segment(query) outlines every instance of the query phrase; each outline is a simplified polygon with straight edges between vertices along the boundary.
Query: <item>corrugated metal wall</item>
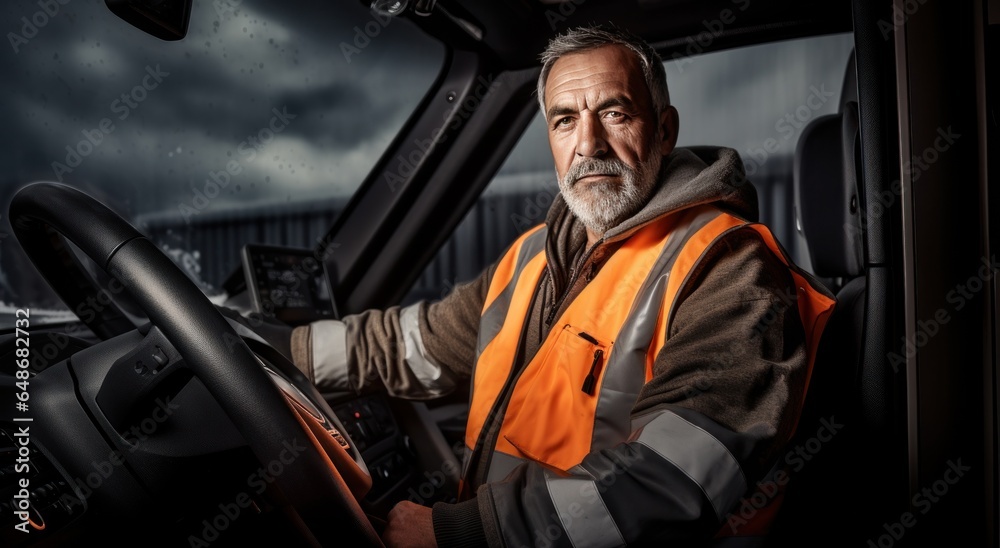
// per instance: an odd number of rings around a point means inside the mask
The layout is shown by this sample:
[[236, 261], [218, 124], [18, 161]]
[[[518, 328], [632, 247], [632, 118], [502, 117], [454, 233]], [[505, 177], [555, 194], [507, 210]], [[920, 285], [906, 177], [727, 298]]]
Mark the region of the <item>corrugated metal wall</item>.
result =
[[[178, 217], [147, 217], [139, 220], [143, 229], [154, 241], [168, 252], [187, 254], [188, 261], [195, 263], [195, 274], [210, 288], [218, 288], [240, 263], [239, 252], [245, 243], [255, 243], [314, 248], [345, 205], [346, 200], [332, 200], [327, 202], [283, 206], [200, 215], [191, 219], [190, 226]], [[552, 196], [551, 172], [498, 176], [491, 187], [468, 213], [454, 233], [423, 272], [404, 302], [441, 298], [457, 283], [473, 279], [488, 265], [497, 259], [507, 246], [524, 230], [542, 221]], [[794, 256], [792, 219], [790, 162], [770, 162], [775, 169], [755, 175], [753, 182], [758, 191], [762, 217]], [[521, 190], [499, 192], [494, 189], [511, 187]]]

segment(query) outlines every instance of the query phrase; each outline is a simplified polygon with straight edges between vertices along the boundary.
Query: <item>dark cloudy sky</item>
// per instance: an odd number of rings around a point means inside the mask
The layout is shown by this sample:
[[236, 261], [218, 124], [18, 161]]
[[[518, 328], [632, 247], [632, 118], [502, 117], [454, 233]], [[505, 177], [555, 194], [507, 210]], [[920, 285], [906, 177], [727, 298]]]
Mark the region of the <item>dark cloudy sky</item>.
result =
[[[326, 2], [224, 0], [195, 2], [188, 37], [170, 44], [143, 34], [116, 18], [100, 0], [71, 0], [54, 16], [42, 18], [37, 0], [5, 1], [0, 8], [0, 27], [6, 38], [0, 49], [5, 77], [0, 84], [0, 115], [5, 122], [0, 169], [0, 199], [28, 181], [55, 178], [52, 162], [68, 160], [66, 146], [75, 146], [106, 117], [114, 123], [114, 131], [63, 180], [103, 197], [129, 216], [178, 213], [181, 203], [190, 204], [210, 173], [221, 171], [234, 159], [241, 171], [205, 211], [217, 211], [277, 201], [298, 202], [350, 195], [411, 112], [442, 64], [443, 48], [400, 19], [381, 26], [358, 1]], [[807, 100], [811, 85], [838, 92], [851, 37], [843, 35], [760, 46], [666, 63], [672, 98], [681, 113], [680, 144], [725, 144], [746, 153], [769, 137], [778, 138], [782, 154], [791, 154], [799, 131], [787, 138], [775, 129], [775, 121]], [[523, 148], [504, 165], [504, 173], [552, 170], [542, 127], [537, 121]], [[268, 126], [274, 108], [296, 116], [287, 127], [251, 157], [239, 146]], [[143, 82], [149, 66], [170, 74], [122, 119], [121, 96]], [[24, 18], [47, 22], [15, 52], [10, 33], [23, 34]], [[356, 28], [377, 30], [375, 38], [359, 38]], [[833, 112], [837, 96], [814, 114]], [[346, 60], [343, 45], [362, 46]]]
[[[31, 20], [40, 9], [36, 1], [5, 1], [0, 9], [0, 28], [7, 38], [0, 49], [5, 77], [0, 84], [0, 114], [6, 126], [0, 176], [5, 192], [31, 180], [54, 179], [52, 161], [66, 161], [66, 147], [84, 139], [82, 131], [97, 128], [102, 118], [111, 118], [115, 130], [64, 180], [110, 198], [129, 215], [176, 209], [180, 202], [193, 196], [192, 188], [202, 188], [208, 172], [222, 170], [230, 160], [239, 160], [241, 172], [210, 207], [215, 210], [249, 202], [305, 200], [351, 193], [419, 100], [442, 64], [443, 49], [401, 20], [379, 25], [359, 2], [238, 1], [221, 2], [195, 1], [188, 38], [169, 44], [139, 32], [114, 16], [100, 0], [71, 0], [15, 53], [9, 33], [22, 34], [23, 16]], [[254, 157], [237, 152], [239, 144], [269, 125], [273, 107], [297, 117]], [[119, 97], [143, 82], [148, 67], [170, 74], [121, 120], [126, 105]], [[356, 27], [367, 26], [379, 34], [347, 62], [340, 43], [355, 44]]]
[[[131, 220], [180, 218], [182, 205], [193, 206], [196, 191], [206, 190], [206, 178], [235, 161], [240, 173], [201, 211], [211, 214], [283, 203], [294, 209], [328, 207], [324, 199], [346, 200], [355, 190], [423, 96], [443, 64], [444, 48], [403, 19], [380, 24], [359, 1], [196, 0], [187, 38], [167, 43], [138, 31], [113, 15], [102, 0], [70, 0], [53, 15], [42, 13], [38, 0], [7, 0], [0, 4], [0, 66], [0, 119], [4, 130], [0, 136], [0, 232], [8, 231], [6, 205], [16, 189], [31, 181], [57, 179], [52, 162], [68, 163], [66, 146], [88, 153], [63, 181], [86, 190]], [[837, 92], [808, 114], [813, 117], [835, 111], [851, 40], [847, 34], [723, 51], [666, 65], [672, 101], [681, 113], [680, 144], [722, 144], [747, 152], [773, 137], [779, 141], [777, 156], [790, 156], [800, 132], [780, 133], [775, 122], [807, 102], [813, 86]], [[555, 179], [543, 125], [536, 119], [488, 192], [536, 191], [540, 181]], [[25, 299], [16, 278], [30, 272], [10, 239], [0, 239], [0, 302]], [[295, 117], [265, 145], [254, 148], [248, 138], [266, 133], [275, 109]], [[93, 133], [106, 117], [115, 127], [96, 147], [86, 142], [84, 132]], [[135, 88], [152, 82], [150, 71], [162, 74], [154, 89]], [[121, 99], [135, 91], [135, 101], [130, 106]]]

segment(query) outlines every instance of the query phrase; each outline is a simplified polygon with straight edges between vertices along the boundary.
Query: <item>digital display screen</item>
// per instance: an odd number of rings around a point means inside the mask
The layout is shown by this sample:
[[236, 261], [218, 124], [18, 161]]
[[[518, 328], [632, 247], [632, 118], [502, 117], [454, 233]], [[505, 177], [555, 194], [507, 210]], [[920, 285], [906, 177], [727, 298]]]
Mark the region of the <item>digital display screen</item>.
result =
[[299, 324], [322, 319], [338, 319], [330, 282], [323, 264], [315, 258], [312, 250], [258, 245], [246, 245], [243, 252], [244, 268], [254, 310], [266, 315], [271, 315], [289, 324]]

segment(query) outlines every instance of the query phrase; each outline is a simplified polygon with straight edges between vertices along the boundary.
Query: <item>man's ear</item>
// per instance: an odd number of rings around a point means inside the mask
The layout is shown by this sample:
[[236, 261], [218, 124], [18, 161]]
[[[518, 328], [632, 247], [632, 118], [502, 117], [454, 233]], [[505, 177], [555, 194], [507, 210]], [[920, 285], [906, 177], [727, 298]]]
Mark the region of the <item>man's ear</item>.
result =
[[661, 112], [659, 122], [659, 129], [661, 137], [661, 151], [663, 156], [669, 155], [675, 147], [679, 128], [679, 120], [676, 108], [672, 106], [668, 106]]

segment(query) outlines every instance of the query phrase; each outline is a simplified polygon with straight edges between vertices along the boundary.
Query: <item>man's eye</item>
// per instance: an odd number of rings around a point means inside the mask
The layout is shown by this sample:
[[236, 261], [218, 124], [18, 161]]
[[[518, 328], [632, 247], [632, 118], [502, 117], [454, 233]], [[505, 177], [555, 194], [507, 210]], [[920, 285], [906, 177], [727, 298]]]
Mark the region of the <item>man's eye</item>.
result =
[[555, 124], [557, 127], [560, 126], [567, 126], [571, 124], [572, 122], [572, 118], [568, 117], [563, 117], [565, 118], [558, 119]]
[[625, 114], [617, 111], [610, 111], [605, 113], [605, 117], [610, 119], [614, 121], [622, 120], [625, 118]]

